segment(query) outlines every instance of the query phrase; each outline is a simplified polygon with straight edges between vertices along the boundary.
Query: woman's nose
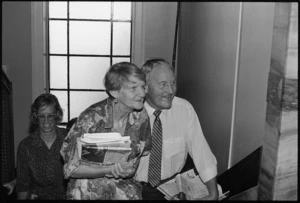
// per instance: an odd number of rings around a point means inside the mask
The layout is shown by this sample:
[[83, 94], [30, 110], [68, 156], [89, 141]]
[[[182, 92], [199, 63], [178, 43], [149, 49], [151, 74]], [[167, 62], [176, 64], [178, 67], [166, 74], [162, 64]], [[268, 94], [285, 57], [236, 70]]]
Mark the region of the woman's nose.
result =
[[45, 118], [44, 123], [48, 123], [49, 119], [48, 116], [45, 116]]
[[145, 97], [145, 89], [143, 88], [141, 88], [140, 93], [141, 97]]

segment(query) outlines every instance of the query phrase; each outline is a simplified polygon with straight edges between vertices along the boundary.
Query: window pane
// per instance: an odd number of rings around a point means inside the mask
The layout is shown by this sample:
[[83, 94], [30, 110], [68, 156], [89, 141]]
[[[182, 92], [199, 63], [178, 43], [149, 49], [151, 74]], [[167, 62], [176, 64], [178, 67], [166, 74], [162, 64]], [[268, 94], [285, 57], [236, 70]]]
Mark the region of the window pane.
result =
[[130, 55], [130, 38], [131, 24], [126, 22], [115, 22], [113, 25], [113, 54], [116, 55]]
[[108, 58], [92, 57], [70, 57], [70, 88], [83, 89], [105, 89], [103, 84], [103, 80], [104, 76], [110, 65], [110, 59]]
[[50, 21], [49, 24], [49, 49], [50, 53], [62, 54], [66, 54], [67, 52], [67, 23], [64, 21]]
[[109, 22], [88, 22], [84, 21], [82, 22], [70, 21], [70, 54], [95, 54], [110, 55], [110, 35], [111, 31]]
[[74, 18], [91, 19], [110, 19], [111, 14], [111, 2], [71, 2], [69, 3], [70, 9], [70, 18]]
[[113, 57], [112, 64], [113, 64], [126, 61], [126, 62], [130, 62], [130, 58], [128, 57]]
[[67, 57], [61, 56], [50, 56], [50, 88], [67, 88]]
[[131, 2], [114, 2], [114, 14], [113, 19], [116, 20], [131, 20]]
[[68, 122], [68, 104], [67, 95], [67, 91], [50, 91], [50, 93], [56, 96], [58, 100], [63, 111], [63, 118], [62, 122]]
[[80, 113], [91, 105], [104, 99], [108, 97], [109, 96], [105, 93], [107, 92], [93, 92], [75, 91], [71, 91], [70, 94], [70, 119], [75, 118], [73, 117], [78, 117]]
[[67, 2], [55, 2], [49, 1], [49, 17], [52, 18], [67, 18]]

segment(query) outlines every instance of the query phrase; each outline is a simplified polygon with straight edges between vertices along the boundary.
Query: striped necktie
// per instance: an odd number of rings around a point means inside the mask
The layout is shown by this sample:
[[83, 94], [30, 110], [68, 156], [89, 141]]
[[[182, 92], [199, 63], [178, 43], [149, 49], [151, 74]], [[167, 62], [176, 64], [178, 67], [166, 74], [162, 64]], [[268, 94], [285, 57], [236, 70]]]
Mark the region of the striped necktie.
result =
[[159, 116], [161, 112], [161, 110], [157, 110], [153, 113], [156, 117], [154, 121], [152, 132], [152, 147], [149, 160], [148, 178], [148, 182], [154, 187], [158, 185], [160, 181], [161, 175], [161, 166], [162, 146], [162, 125]]

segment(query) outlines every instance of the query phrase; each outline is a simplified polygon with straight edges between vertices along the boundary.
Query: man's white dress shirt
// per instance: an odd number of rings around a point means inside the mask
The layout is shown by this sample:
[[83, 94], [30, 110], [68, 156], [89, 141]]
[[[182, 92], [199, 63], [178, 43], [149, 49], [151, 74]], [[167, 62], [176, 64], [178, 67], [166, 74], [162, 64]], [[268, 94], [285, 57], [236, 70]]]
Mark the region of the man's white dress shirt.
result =
[[[174, 97], [171, 109], [163, 109], [160, 117], [162, 124], [162, 132], [163, 136], [162, 151], [161, 180], [166, 179], [181, 171], [185, 164], [188, 152], [192, 158], [200, 177], [204, 183], [217, 176], [217, 162], [215, 157], [211, 151], [203, 134], [198, 117], [193, 107], [187, 100], [178, 97]], [[149, 155], [142, 157], [135, 177], [139, 181], [148, 182], [148, 177]], [[154, 109], [145, 101], [145, 107], [150, 118], [151, 128], [152, 129], [155, 116], [153, 115]]]

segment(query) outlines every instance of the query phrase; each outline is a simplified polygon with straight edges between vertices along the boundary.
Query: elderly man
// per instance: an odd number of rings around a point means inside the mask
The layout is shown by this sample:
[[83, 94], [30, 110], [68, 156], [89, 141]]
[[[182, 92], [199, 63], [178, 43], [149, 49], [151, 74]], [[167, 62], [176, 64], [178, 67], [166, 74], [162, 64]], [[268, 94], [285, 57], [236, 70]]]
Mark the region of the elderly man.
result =
[[176, 88], [176, 81], [174, 71], [170, 64], [165, 60], [161, 58], [153, 58], [148, 60], [142, 65], [142, 69], [146, 76], [146, 85], [145, 89], [146, 95], [145, 107], [150, 118], [152, 133], [152, 149], [149, 155], [142, 157], [136, 175], [136, 179], [142, 183], [143, 187], [143, 199], [150, 200], [155, 200], [164, 199], [164, 195], [158, 191], [156, 187], [163, 181], [173, 176], [181, 171], [185, 164], [188, 153], [193, 160], [197, 172], [209, 191], [209, 195], [203, 198], [203, 200], [214, 200], [218, 199], [218, 194], [216, 177], [217, 175], [216, 159], [212, 152], [204, 137], [200, 123], [196, 113], [192, 106], [187, 100], [175, 96]]

